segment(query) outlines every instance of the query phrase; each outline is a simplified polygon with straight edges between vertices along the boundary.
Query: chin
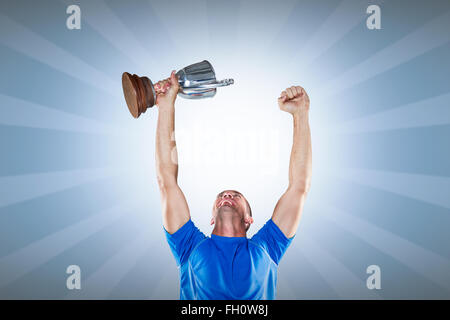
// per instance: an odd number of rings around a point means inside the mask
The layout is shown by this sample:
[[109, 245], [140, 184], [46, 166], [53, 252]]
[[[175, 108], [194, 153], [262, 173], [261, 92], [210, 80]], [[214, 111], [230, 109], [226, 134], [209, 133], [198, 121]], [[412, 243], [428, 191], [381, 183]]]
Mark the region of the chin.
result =
[[237, 211], [233, 208], [228, 206], [223, 206], [219, 208], [218, 211], [219, 212], [235, 212]]

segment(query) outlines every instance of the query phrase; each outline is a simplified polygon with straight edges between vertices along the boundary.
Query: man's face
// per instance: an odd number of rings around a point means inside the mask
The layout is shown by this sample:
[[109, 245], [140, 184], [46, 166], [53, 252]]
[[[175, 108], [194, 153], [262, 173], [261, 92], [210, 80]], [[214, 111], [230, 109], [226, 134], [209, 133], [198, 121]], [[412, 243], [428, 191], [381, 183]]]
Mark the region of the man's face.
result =
[[215, 217], [219, 214], [236, 214], [240, 216], [244, 219], [250, 219], [251, 221], [246, 228], [251, 224], [252, 221], [250, 209], [247, 201], [243, 195], [239, 192], [234, 190], [225, 190], [217, 195], [214, 203], [213, 212], [213, 217], [212, 224]]

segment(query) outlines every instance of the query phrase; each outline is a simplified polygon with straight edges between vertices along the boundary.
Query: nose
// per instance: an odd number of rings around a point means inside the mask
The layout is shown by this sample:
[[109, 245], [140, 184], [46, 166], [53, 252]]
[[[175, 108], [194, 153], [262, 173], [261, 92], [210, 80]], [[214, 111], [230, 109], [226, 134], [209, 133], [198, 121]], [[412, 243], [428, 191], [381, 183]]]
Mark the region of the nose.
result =
[[232, 193], [228, 192], [224, 192], [222, 196], [222, 198], [233, 198], [233, 197]]

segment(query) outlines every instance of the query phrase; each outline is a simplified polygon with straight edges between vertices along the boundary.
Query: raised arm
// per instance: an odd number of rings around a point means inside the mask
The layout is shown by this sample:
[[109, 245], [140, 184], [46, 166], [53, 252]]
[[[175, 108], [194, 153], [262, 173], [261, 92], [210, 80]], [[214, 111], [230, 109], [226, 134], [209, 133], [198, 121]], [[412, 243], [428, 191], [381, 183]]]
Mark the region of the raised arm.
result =
[[175, 108], [174, 106], [179, 86], [175, 73], [173, 71], [169, 79], [156, 83], [155, 88], [157, 92], [158, 119], [157, 123], [156, 140], [156, 168], [158, 185], [160, 190], [161, 201], [163, 217], [163, 226], [170, 234], [174, 233], [190, 219], [190, 214], [187, 202], [183, 193], [177, 184], [178, 164], [174, 126]]
[[272, 216], [274, 222], [288, 238], [293, 237], [296, 232], [305, 200], [310, 187], [312, 168], [312, 154], [311, 139], [309, 123], [309, 97], [303, 88], [299, 86], [293, 86], [283, 91], [278, 101], [280, 109], [289, 113], [293, 116], [293, 143], [290, 157], [289, 174], [289, 186], [277, 203]]

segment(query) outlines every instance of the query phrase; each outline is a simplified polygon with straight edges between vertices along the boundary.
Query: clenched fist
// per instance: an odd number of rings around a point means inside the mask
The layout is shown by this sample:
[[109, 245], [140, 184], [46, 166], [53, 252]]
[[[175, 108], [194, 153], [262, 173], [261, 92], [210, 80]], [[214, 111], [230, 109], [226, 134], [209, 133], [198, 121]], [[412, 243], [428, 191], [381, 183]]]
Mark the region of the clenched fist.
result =
[[298, 86], [293, 86], [283, 91], [278, 99], [278, 104], [280, 109], [289, 113], [293, 115], [300, 112], [309, 110], [310, 101], [308, 96], [306, 92], [302, 87]]
[[178, 92], [179, 88], [178, 77], [173, 70], [170, 77], [164, 80], [157, 82], [154, 86], [157, 95], [156, 104], [158, 107], [168, 105], [173, 105], [176, 99]]

